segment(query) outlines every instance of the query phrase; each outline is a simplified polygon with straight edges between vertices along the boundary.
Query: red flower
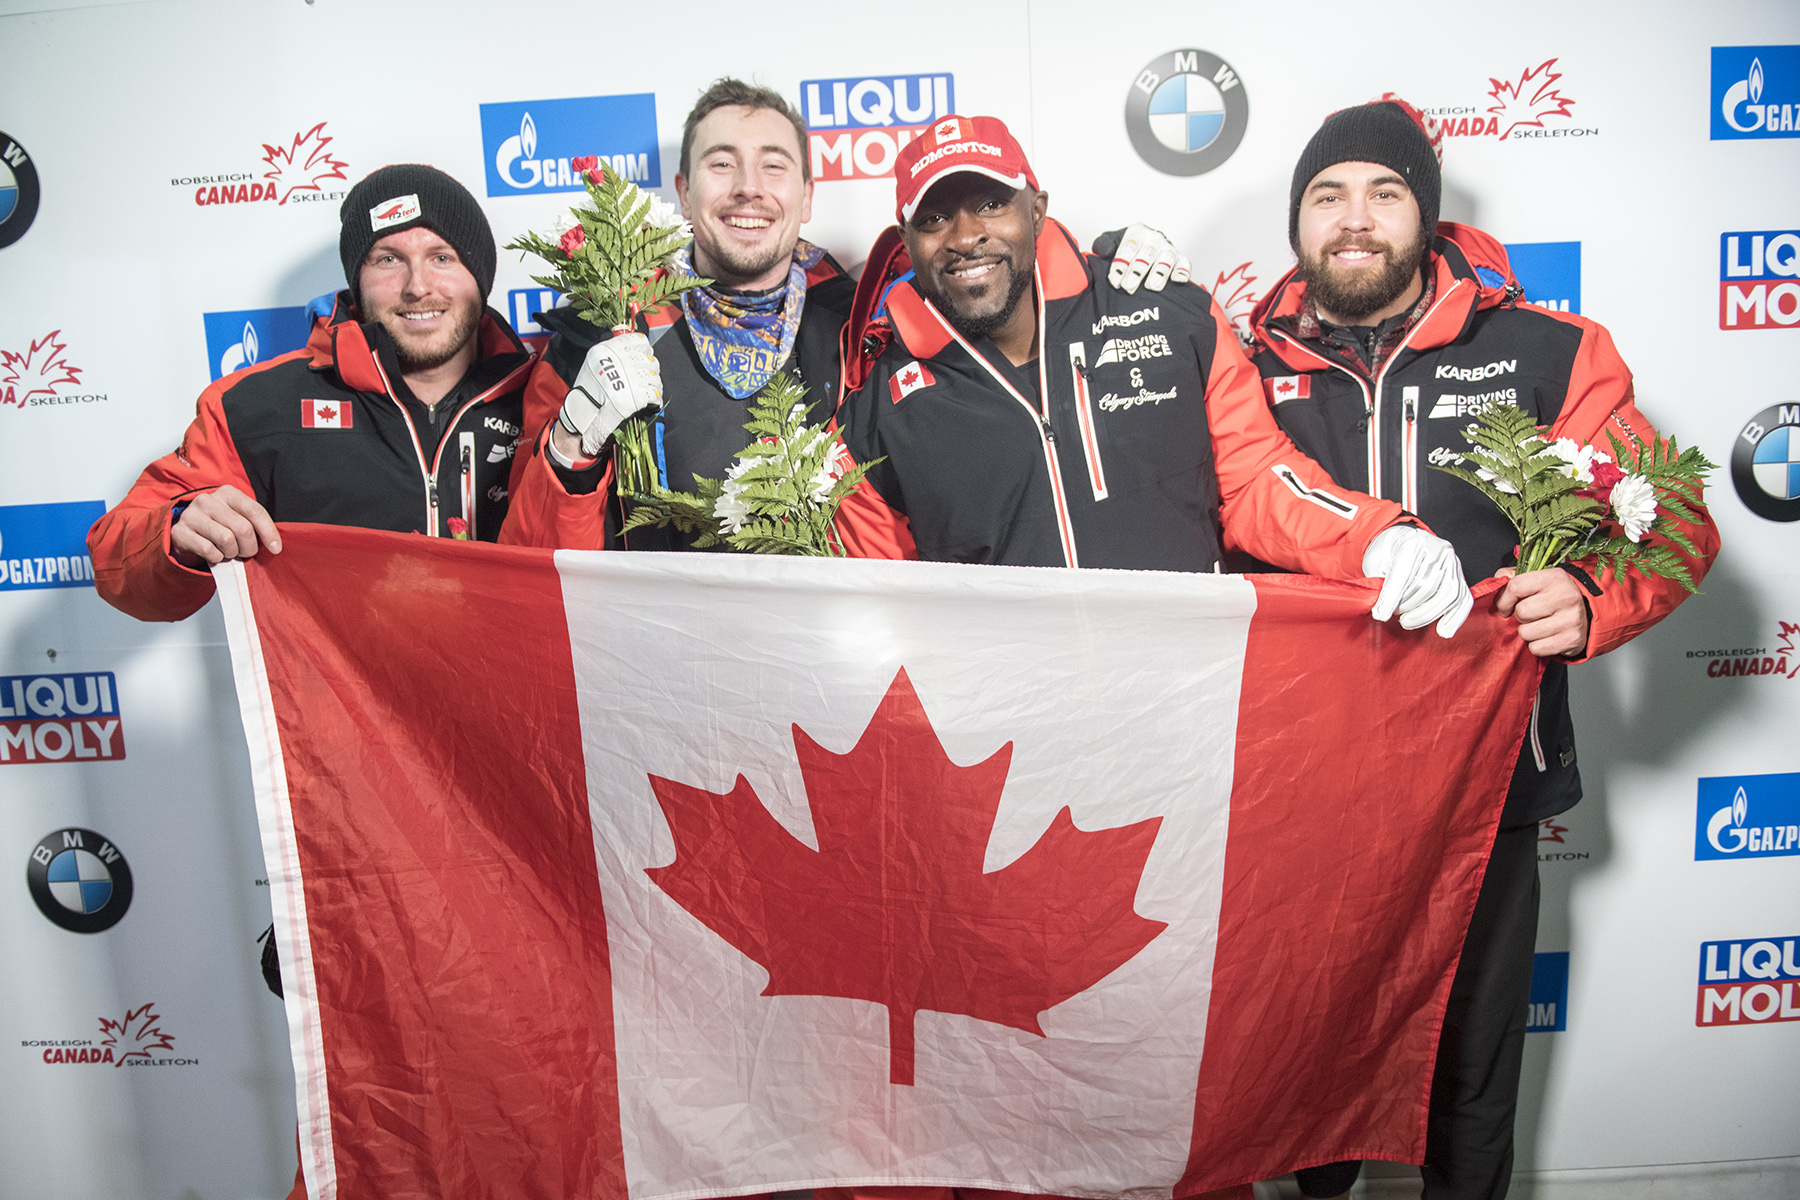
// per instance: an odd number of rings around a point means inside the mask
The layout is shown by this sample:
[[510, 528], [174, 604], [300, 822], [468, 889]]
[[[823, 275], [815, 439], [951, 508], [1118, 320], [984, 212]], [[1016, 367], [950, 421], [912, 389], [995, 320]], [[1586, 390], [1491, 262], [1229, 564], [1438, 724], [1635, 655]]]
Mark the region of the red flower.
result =
[[562, 250], [566, 255], [573, 257], [586, 240], [584, 228], [579, 223], [565, 232], [562, 236], [559, 243]]
[[1601, 495], [1608, 495], [1615, 484], [1625, 477], [1625, 473], [1615, 463], [1595, 461], [1591, 467], [1593, 477], [1592, 490]]
[[593, 155], [572, 158], [571, 167], [576, 173], [582, 173], [597, 168], [599, 164], [598, 156]]
[[446, 522], [451, 538], [458, 540], [469, 540], [468, 527], [467, 522], [459, 517], [449, 517]]
[[603, 167], [597, 167], [586, 172], [586, 178], [592, 183], [597, 186], [603, 184], [605, 180], [605, 172]]

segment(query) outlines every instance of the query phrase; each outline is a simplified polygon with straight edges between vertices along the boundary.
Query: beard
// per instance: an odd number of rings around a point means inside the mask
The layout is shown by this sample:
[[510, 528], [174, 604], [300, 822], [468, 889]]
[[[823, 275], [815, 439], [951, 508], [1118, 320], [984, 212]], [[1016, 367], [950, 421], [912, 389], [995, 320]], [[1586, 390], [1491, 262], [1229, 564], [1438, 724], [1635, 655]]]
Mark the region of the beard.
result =
[[753, 253], [741, 253], [732, 248], [720, 245], [706, 248], [707, 255], [713, 260], [718, 275], [722, 278], [754, 280], [773, 269], [777, 264], [792, 257], [795, 248], [791, 245], [784, 249], [778, 246], [771, 246]]
[[1033, 273], [1029, 268], [1022, 270], [1011, 259], [1004, 262], [1007, 276], [1003, 300], [997, 305], [992, 300], [1000, 295], [998, 282], [987, 284], [967, 292], [966, 307], [959, 307], [946, 290], [940, 287], [941, 273], [917, 273], [915, 280], [928, 299], [939, 309], [954, 328], [966, 338], [971, 339], [986, 336], [1007, 323], [1013, 315], [1019, 302], [1032, 283]]
[[421, 343], [410, 336], [405, 318], [394, 312], [381, 315], [381, 322], [387, 329], [394, 343], [397, 360], [403, 371], [409, 373], [435, 369], [456, 357], [474, 334], [481, 314], [480, 305], [473, 303], [452, 306], [452, 324], [435, 338]]
[[[1366, 238], [1344, 237], [1322, 248], [1316, 256], [1299, 255], [1299, 278], [1306, 284], [1316, 307], [1323, 313], [1334, 314], [1352, 325], [1381, 311], [1401, 297], [1413, 283], [1426, 256], [1429, 242], [1421, 228], [1410, 243], [1397, 249], [1390, 244]], [[1333, 252], [1352, 247], [1384, 254], [1386, 262], [1379, 272], [1355, 271], [1332, 266], [1330, 256]]]

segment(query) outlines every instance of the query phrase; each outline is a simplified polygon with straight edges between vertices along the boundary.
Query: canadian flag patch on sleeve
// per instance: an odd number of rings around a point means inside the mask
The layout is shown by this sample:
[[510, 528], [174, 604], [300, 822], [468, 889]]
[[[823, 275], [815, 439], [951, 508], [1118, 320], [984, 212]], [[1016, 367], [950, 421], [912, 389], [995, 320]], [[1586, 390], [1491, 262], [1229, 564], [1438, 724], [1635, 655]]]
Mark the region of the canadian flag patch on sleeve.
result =
[[1263, 380], [1269, 403], [1274, 404], [1297, 398], [1308, 398], [1310, 394], [1310, 375], [1296, 375], [1294, 376], [1270, 377]]
[[353, 414], [349, 405], [334, 401], [302, 399], [302, 428], [346, 429], [353, 427]]
[[891, 377], [889, 382], [890, 396], [893, 403], [897, 404], [917, 390], [934, 385], [935, 379], [928, 369], [915, 359], [906, 364]]

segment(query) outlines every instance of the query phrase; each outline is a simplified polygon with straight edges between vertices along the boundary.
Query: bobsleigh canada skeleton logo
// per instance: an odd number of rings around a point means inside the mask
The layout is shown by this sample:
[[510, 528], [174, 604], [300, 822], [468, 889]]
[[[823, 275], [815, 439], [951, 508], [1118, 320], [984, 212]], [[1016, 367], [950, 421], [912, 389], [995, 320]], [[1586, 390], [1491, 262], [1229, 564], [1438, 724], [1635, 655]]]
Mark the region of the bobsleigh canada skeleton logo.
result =
[[1127, 90], [1124, 118], [1130, 140], [1139, 157], [1155, 170], [1174, 176], [1195, 176], [1214, 170], [1230, 158], [1241, 143], [1248, 124], [1249, 104], [1241, 78], [1225, 60], [1203, 49], [1180, 49], [1163, 55], [1142, 67]]
[[41, 1061], [47, 1065], [108, 1065], [117, 1068], [129, 1066], [179, 1067], [199, 1065], [199, 1059], [188, 1057], [162, 1057], [161, 1053], [175, 1049], [175, 1035], [169, 1030], [152, 1002], [126, 1011], [120, 1021], [103, 1016], [98, 1019], [99, 1038], [27, 1039], [22, 1042], [23, 1047], [40, 1051]]
[[73, 365], [66, 356], [67, 346], [61, 339], [63, 332], [59, 329], [27, 341], [23, 349], [17, 351], [0, 348], [0, 410], [15, 408], [19, 409], [106, 401], [109, 395], [102, 393], [79, 393], [83, 369]]
[[321, 202], [342, 200], [345, 191], [326, 191], [326, 185], [335, 180], [347, 180], [347, 162], [334, 156], [330, 148], [334, 138], [325, 132], [326, 122], [321, 122], [279, 145], [264, 144], [261, 165], [245, 170], [171, 178], [172, 187], [193, 189], [194, 204], [201, 207], [248, 203], [271, 203], [281, 207], [293, 202]]
[[1686, 651], [1686, 658], [1706, 660], [1706, 674], [1712, 678], [1773, 675], [1793, 679], [1800, 675], [1800, 647], [1796, 647], [1796, 638], [1800, 636], [1800, 624], [1777, 621], [1779, 643], [1771, 650], [1766, 644], [1724, 649], [1702, 649]]
[[109, 930], [124, 917], [133, 897], [133, 876], [125, 858], [108, 838], [90, 829], [71, 827], [53, 831], [34, 845], [27, 862], [27, 886], [40, 912], [55, 925], [71, 932], [87, 934]]
[[1505, 78], [1489, 77], [1489, 89], [1482, 99], [1467, 103], [1433, 106], [1422, 110], [1429, 120], [1434, 122], [1444, 137], [1491, 138], [1502, 141], [1535, 138], [1554, 138], [1596, 136], [1600, 130], [1573, 125], [1575, 100], [1564, 93], [1561, 84], [1564, 76], [1557, 66], [1559, 60], [1553, 57]]
[[37, 172], [29, 155], [19, 143], [4, 132], [0, 132], [0, 247], [11, 245], [22, 237], [34, 221], [40, 198], [40, 188]]

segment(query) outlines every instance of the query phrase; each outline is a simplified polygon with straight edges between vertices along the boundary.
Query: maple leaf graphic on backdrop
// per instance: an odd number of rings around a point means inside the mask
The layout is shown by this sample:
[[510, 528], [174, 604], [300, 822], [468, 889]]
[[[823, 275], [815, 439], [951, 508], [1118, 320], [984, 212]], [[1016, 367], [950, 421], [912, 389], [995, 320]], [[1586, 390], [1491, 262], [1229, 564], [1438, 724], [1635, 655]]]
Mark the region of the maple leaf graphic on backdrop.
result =
[[1552, 69], [1558, 59], [1552, 58], [1536, 67], [1525, 70], [1516, 82], [1489, 78], [1492, 86], [1489, 94], [1497, 103], [1486, 111], [1497, 115], [1500, 139], [1507, 139], [1513, 129], [1522, 126], [1542, 127], [1544, 116], [1568, 116], [1575, 101], [1562, 97], [1554, 85], [1563, 76]]
[[1010, 741], [985, 761], [963, 768], [949, 760], [906, 673], [900, 670], [855, 746], [845, 755], [825, 750], [795, 724], [792, 732], [820, 849], [811, 850], [774, 820], [742, 775], [723, 796], [651, 775], [650, 782], [674, 835], [676, 860], [647, 874], [676, 903], [770, 973], [764, 995], [832, 996], [872, 1002], [888, 1008], [890, 1083], [914, 1083], [914, 1017], [920, 1011], [960, 1014], [1044, 1036], [1038, 1014], [1089, 988], [1135, 956], [1167, 926], [1134, 912], [1135, 892], [1162, 819], [1094, 831], [1078, 830], [1066, 805], [1035, 845], [1004, 869], [984, 874], [983, 863], [1013, 751]]
[[[1781, 640], [1777, 652], [1780, 657], [1800, 659], [1800, 654], [1796, 653], [1795, 637], [1800, 634], [1800, 624], [1795, 624], [1784, 621], [1778, 621]], [[1794, 668], [1786, 676], [1791, 679], [1800, 674], [1800, 661], [1796, 661]]]
[[263, 175], [265, 179], [274, 181], [272, 188], [281, 194], [278, 203], [283, 206], [294, 191], [321, 191], [320, 182], [331, 179], [345, 179], [346, 163], [331, 156], [326, 149], [333, 139], [324, 133], [325, 121], [302, 133], [295, 134], [291, 147], [278, 147], [264, 144], [264, 161], [273, 169]]
[[100, 1044], [116, 1049], [115, 1067], [119, 1067], [129, 1058], [150, 1059], [152, 1051], [173, 1049], [173, 1037], [165, 1033], [159, 1026], [161, 1017], [153, 1012], [153, 1003], [148, 1003], [138, 1009], [128, 1011], [123, 1021], [114, 1022], [102, 1017], [99, 1022], [101, 1032], [108, 1035]]
[[1248, 346], [1252, 339], [1250, 320], [1259, 296], [1253, 287], [1258, 278], [1250, 273], [1252, 262], [1247, 261], [1227, 272], [1220, 272], [1210, 291], [1222, 308], [1241, 342]]
[[57, 341], [61, 330], [56, 330], [33, 342], [23, 355], [0, 349], [0, 367], [4, 367], [4, 374], [0, 374], [0, 405], [11, 404], [23, 407], [30, 396], [37, 395], [56, 395], [56, 387], [65, 384], [78, 386], [81, 369], [70, 366], [61, 357], [67, 346]]

